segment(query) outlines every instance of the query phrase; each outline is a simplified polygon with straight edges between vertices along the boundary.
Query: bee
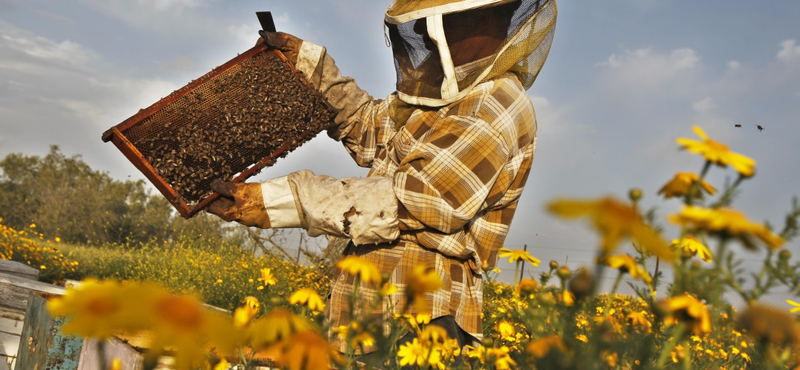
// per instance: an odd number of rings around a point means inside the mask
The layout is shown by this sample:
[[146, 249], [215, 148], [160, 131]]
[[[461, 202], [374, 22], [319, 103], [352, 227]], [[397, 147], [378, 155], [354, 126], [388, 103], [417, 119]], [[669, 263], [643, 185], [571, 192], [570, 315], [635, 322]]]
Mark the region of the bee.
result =
[[739, 128], [743, 126], [740, 124], [735, 124], [735, 127]]
[[763, 130], [763, 127], [760, 125], [756, 125], [758, 130], [761, 131]]

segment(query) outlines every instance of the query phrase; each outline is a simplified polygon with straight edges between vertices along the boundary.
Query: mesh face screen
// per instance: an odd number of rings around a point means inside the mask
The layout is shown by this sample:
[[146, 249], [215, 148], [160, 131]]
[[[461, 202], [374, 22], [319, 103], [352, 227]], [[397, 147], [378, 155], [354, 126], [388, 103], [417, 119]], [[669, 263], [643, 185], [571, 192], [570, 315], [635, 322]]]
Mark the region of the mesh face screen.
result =
[[335, 113], [301, 81], [284, 61], [270, 52], [261, 52], [206, 81], [156, 112], [123, 131], [125, 136], [164, 180], [188, 203], [197, 202], [211, 193], [210, 184], [215, 179], [229, 180], [288, 144], [288, 148], [281, 156], [312, 138], [312, 134], [301, 140], [301, 134], [309, 130], [316, 134], [332, 123]]
[[421, 19], [396, 25], [386, 23], [392, 45], [397, 76], [397, 89], [412, 95], [433, 98], [441, 98], [441, 85], [444, 78], [439, 51], [434, 43], [429, 37], [425, 20]]
[[[411, 97], [442, 99], [442, 102], [425, 103], [442, 105], [456, 100], [463, 91], [467, 91], [479, 83], [499, 76], [507, 72], [515, 73], [526, 89], [530, 87], [541, 69], [549, 52], [554, 32], [557, 11], [554, 0], [514, 0], [470, 9], [442, 14], [442, 29], [451, 59], [444, 64], [452, 63], [455, 72], [457, 89], [452, 88], [453, 80], [444, 80], [443, 63], [437, 48], [429, 36], [437, 33], [427, 30], [425, 17], [398, 24], [386, 22], [393, 50], [397, 75], [397, 90]], [[403, 9], [410, 11], [439, 6], [445, 9], [445, 5], [458, 5], [459, 1], [447, 0], [431, 0], [423, 2], [400, 1], [393, 4], [393, 10]]]

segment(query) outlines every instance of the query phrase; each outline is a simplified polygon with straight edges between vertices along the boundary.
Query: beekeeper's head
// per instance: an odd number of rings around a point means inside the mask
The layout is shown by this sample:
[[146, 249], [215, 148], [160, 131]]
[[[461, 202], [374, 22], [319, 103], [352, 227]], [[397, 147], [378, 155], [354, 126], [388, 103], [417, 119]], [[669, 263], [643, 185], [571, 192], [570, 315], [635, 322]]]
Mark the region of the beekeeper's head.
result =
[[538, 74], [548, 54], [553, 36], [557, 11], [554, 0], [396, 0], [386, 12], [385, 21], [392, 46], [397, 74], [397, 89], [400, 99], [409, 104], [437, 107], [446, 105], [462, 98], [477, 84], [509, 72], [514, 73], [526, 89], [530, 87]]

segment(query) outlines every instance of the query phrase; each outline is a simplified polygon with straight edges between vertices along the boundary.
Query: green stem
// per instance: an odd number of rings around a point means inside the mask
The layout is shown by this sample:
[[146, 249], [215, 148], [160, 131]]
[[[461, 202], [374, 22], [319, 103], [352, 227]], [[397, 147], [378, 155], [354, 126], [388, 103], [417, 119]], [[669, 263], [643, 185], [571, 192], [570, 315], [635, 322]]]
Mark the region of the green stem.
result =
[[689, 206], [693, 205], [694, 195], [700, 191], [700, 186], [709, 169], [712, 162], [707, 160], [704, 165], [699, 176], [698, 181], [692, 183], [689, 188], [684, 198], [684, 203]]
[[686, 323], [677, 324], [673, 330], [669, 340], [665, 346], [662, 349], [661, 353], [657, 362], [656, 368], [660, 369], [663, 368], [667, 358], [670, 356], [671, 352], [674, 348], [682, 336], [684, 329], [685, 331]]

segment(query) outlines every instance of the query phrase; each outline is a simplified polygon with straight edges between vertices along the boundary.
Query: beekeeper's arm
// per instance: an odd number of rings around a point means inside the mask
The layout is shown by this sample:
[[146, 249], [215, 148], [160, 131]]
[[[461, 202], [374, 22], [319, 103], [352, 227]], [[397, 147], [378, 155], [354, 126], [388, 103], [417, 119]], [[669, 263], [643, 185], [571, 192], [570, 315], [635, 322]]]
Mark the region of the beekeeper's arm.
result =
[[[225, 197], [209, 207], [209, 211], [227, 220], [264, 228], [300, 227], [306, 229], [311, 236], [326, 234], [351, 238], [356, 245], [392, 241], [398, 237], [401, 229], [408, 230], [431, 228], [449, 234], [460, 229], [479, 212], [491, 204], [489, 191], [502, 170], [508, 154], [508, 146], [497, 131], [479, 118], [454, 116], [441, 120], [432, 130], [427, 143], [419, 143], [393, 177], [380, 177], [336, 179], [328, 176], [318, 176], [308, 171], [300, 171], [262, 183], [236, 184], [216, 182], [211, 187]], [[283, 36], [294, 45], [285, 54], [296, 55], [296, 65], [339, 112], [335, 126], [329, 130], [329, 134], [342, 141], [360, 165], [369, 165], [374, 157], [378, 143], [384, 145], [395, 136], [394, 125], [386, 125], [387, 103], [373, 100], [367, 93], [357, 87], [351, 78], [343, 76], [323, 48]], [[446, 140], [455, 133], [461, 133], [464, 140]], [[486, 157], [481, 162], [474, 159], [481, 156]]]

